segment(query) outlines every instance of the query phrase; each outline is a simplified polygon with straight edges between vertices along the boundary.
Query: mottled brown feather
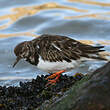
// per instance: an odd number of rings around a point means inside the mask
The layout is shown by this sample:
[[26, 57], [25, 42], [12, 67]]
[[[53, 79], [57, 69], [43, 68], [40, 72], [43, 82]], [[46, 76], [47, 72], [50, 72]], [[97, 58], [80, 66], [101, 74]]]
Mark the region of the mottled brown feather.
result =
[[53, 35], [44, 34], [44, 35], [39, 36], [41, 37], [36, 38], [31, 41], [34, 46], [34, 47], [38, 53], [42, 58], [44, 61], [48, 61], [53, 62], [66, 60], [67, 62], [71, 62], [72, 58], [73, 60], [77, 60], [81, 58], [82, 57], [84, 57], [96, 59], [100, 59], [105, 60], [101, 58], [100, 57], [90, 56], [88, 55], [90, 54], [94, 54], [92, 55], [99, 53], [97, 52], [105, 51], [103, 50], [99, 50], [104, 47], [102, 46], [97, 47], [88, 45], [81, 43], [80, 42], [73, 39], [69, 38], [65, 36]]

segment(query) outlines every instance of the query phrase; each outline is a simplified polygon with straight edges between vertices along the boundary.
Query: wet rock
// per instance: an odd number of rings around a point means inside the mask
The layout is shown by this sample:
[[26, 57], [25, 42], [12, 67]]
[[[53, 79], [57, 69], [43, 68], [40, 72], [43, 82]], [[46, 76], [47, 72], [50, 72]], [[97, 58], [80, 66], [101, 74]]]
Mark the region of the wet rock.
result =
[[110, 63], [109, 61], [106, 65], [98, 69], [91, 74], [88, 79], [86, 77], [80, 81], [80, 84], [79, 82], [74, 85], [71, 89], [70, 91], [65, 98], [64, 98], [60, 101], [54, 104], [54, 105], [50, 107], [49, 106], [47, 110], [110, 110]]
[[19, 83], [20, 87], [11, 87], [13, 86], [7, 87], [3, 86], [5, 87], [0, 86], [0, 110], [35, 110], [33, 109], [37, 108], [46, 101], [50, 101], [52, 98], [53, 97], [55, 98], [57, 96], [59, 97], [63, 95], [63, 91], [64, 92], [69, 89], [72, 85], [74, 85], [76, 81], [80, 80], [83, 76], [76, 77], [64, 75], [62, 75], [59, 82], [55, 85], [47, 87], [45, 85], [47, 84], [47, 80], [45, 80], [48, 75], [44, 76], [44, 75], [40, 76], [36, 76], [38, 77], [36, 79], [32, 79], [32, 81], [23, 83], [21, 82]]
[[[110, 97], [109, 99], [110, 95], [110, 62], [108, 63], [104, 66], [103, 67], [98, 69], [94, 72], [93, 73], [90, 80], [84, 85], [85, 86], [81, 88], [81, 92], [77, 98], [76, 102], [75, 102], [73, 107], [74, 109], [75, 110], [110, 110]], [[78, 106], [79, 105], [81, 106]]]

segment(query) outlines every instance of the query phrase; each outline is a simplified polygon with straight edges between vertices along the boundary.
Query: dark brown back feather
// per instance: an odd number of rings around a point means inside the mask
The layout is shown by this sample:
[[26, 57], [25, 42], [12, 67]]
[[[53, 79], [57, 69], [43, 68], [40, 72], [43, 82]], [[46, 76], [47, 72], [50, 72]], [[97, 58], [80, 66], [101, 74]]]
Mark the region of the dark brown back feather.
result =
[[103, 46], [99, 46], [97, 47], [89, 45], [88, 45], [81, 43], [80, 42], [73, 39], [69, 38], [65, 36], [53, 35], [44, 34], [44, 35], [39, 36], [41, 37], [35, 38], [35, 39], [31, 41], [33, 43], [34, 47], [38, 53], [42, 58], [44, 60], [50, 61], [51, 62], [62, 61], [64, 60], [68, 62], [71, 62], [72, 58], [74, 60], [81, 59], [79, 58], [84, 57], [96, 59], [101, 59], [103, 58], [92, 56], [88, 56], [91, 54], [97, 54], [102, 51], [105, 51], [103, 50], [99, 50], [104, 47]]

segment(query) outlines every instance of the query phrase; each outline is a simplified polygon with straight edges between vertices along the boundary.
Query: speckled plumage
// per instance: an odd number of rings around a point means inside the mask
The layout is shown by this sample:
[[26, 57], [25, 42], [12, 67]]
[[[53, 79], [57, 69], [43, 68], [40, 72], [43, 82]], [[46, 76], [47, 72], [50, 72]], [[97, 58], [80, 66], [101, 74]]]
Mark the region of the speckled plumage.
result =
[[[68, 64], [74, 65], [69, 68], [74, 68], [76, 64], [78, 65], [82, 58], [91, 59], [97, 59], [104, 60], [106, 59], [102, 58], [97, 54], [102, 51], [105, 51], [100, 49], [104, 47], [103, 46], [99, 46], [97, 47], [89, 45], [88, 45], [81, 43], [80, 42], [65, 36], [56, 35], [52, 35], [44, 34], [30, 41], [26, 41], [19, 44], [15, 47], [14, 52], [17, 57], [17, 60], [15, 64], [22, 58], [23, 58], [27, 59], [25, 60], [32, 64], [38, 66], [38, 68], [42, 69], [41, 66], [47, 66], [47, 70], [49, 69], [50, 70], [46, 72], [52, 72], [52, 68], [54, 70], [56, 67], [56, 72], [58, 67], [59, 66], [60, 66], [59, 70], [61, 67], [60, 65], [63, 65], [64, 65], [65, 61], [67, 64], [68, 62], [67, 66], [68, 68]], [[55, 63], [51, 69], [51, 66], [48, 66], [46, 65], [49, 64], [44, 62], [49, 62], [51, 64]], [[40, 65], [39, 67], [40, 60], [45, 63], [45, 65]], [[65, 64], [64, 68], [62, 69], [67, 69]], [[56, 64], [60, 64], [57, 66]], [[61, 63], [62, 61], [64, 63]], [[44, 71], [46, 71], [45, 68]], [[58, 63], [59, 61], [60, 63]], [[75, 63], [72, 63], [73, 62]]]

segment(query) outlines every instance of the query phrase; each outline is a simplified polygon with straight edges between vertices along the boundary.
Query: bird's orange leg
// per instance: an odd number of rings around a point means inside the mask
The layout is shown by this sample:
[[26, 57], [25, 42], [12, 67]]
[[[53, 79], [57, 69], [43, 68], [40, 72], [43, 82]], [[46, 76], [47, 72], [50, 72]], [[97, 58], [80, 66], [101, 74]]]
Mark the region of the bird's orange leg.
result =
[[[55, 73], [54, 73], [46, 78], [46, 80], [48, 80], [48, 83], [46, 84], [46, 86], [50, 84], [54, 85], [59, 80], [59, 78], [61, 76], [61, 74], [65, 72], [65, 70], [62, 70]], [[48, 80], [48, 79], [52, 79], [52, 80]], [[55, 78], [55, 79], [52, 79], [52, 78]], [[56, 77], [56, 78], [55, 77]]]
[[46, 80], [51, 79], [63, 73], [64, 72], [66, 71], [64, 70], [60, 70], [62, 71], [57, 71], [59, 72], [54, 73], [46, 78]]

